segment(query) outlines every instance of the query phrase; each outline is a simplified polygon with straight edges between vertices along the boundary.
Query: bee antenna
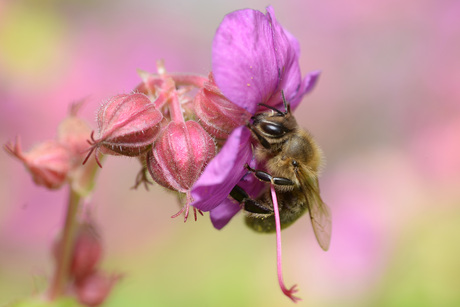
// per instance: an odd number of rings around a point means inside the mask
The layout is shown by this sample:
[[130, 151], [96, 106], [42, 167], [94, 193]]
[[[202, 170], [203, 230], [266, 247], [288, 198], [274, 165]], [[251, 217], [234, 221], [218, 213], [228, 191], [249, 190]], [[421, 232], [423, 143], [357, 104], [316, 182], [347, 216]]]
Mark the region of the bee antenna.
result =
[[284, 90], [282, 90], [281, 93], [283, 101], [283, 102], [285, 109], [284, 115], [285, 115], [291, 112], [290, 105], [287, 101], [284, 94]]
[[279, 114], [277, 115], [283, 116], [287, 113], [284, 113], [277, 109], [273, 107], [263, 103], [260, 103], [257, 105], [262, 106], [263, 106], [276, 112], [277, 113]]

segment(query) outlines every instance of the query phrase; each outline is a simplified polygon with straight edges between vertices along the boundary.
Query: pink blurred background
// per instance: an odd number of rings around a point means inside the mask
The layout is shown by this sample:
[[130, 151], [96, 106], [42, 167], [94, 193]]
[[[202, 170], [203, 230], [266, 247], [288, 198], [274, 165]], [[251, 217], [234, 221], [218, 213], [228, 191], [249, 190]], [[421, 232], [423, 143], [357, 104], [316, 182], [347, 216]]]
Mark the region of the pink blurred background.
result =
[[[304, 306], [460, 306], [460, 41], [460, 3], [454, 0], [396, 1], [301, 1], [272, 2], [278, 21], [299, 39], [302, 48], [301, 65], [303, 73], [317, 69], [323, 71], [318, 86], [304, 101], [296, 113], [299, 122], [313, 133], [327, 156], [327, 163], [320, 181], [323, 198], [333, 210], [332, 248], [325, 254], [316, 244], [307, 216], [282, 233], [285, 281], [289, 285], [298, 283]], [[210, 69], [212, 40], [215, 30], [226, 13], [246, 7], [262, 10], [270, 3], [262, 1], [121, 1], [49, 1], [0, 1], [0, 140], [2, 144], [20, 134], [25, 150], [40, 141], [55, 137], [56, 127], [65, 116], [71, 102], [88, 97], [82, 115], [95, 127], [95, 111], [103, 98], [129, 91], [140, 81], [135, 69], [154, 71], [156, 60], [164, 58], [168, 71], [207, 74]], [[170, 218], [178, 209], [175, 197], [159, 188], [131, 190], [138, 167], [137, 162], [127, 158], [111, 157], [104, 164], [93, 199], [105, 241], [104, 269], [126, 274], [106, 304], [111, 306], [278, 306], [291, 303], [279, 291], [276, 277], [275, 236], [255, 234], [245, 227], [240, 215], [221, 231], [214, 230], [207, 215], [196, 222]], [[50, 192], [34, 185], [21, 164], [0, 152], [0, 304], [43, 290], [51, 270], [49, 247], [62, 222], [67, 191]]]

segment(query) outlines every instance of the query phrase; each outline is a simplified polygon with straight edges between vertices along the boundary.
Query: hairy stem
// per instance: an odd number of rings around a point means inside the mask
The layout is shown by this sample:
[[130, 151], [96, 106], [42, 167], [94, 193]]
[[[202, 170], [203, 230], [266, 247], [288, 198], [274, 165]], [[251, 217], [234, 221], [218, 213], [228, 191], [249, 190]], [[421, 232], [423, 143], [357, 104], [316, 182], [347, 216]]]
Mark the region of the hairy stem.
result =
[[176, 74], [172, 73], [174, 74], [169, 74], [169, 75], [175, 82], [177, 86], [187, 85], [191, 85], [196, 87], [199, 88], [204, 87], [204, 85], [208, 80], [208, 78], [203, 76], [196, 75]]
[[74, 245], [75, 234], [77, 222], [76, 218], [81, 198], [81, 196], [72, 189], [70, 188], [67, 211], [61, 241], [60, 239], [61, 250], [58, 257], [54, 274], [49, 291], [49, 299], [53, 300], [60, 296], [64, 292], [68, 279], [71, 258]]
[[182, 112], [181, 104], [180, 103], [179, 98], [176, 91], [175, 91], [170, 94], [170, 102], [169, 107], [172, 121], [178, 123], [184, 123], [185, 121]]

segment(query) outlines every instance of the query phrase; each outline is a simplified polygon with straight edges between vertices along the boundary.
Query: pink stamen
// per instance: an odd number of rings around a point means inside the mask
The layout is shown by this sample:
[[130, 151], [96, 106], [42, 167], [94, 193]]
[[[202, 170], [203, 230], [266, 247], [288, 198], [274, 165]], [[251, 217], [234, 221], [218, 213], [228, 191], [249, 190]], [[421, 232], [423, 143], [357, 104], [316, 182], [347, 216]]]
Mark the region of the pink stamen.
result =
[[[185, 210], [184, 219], [184, 224], [187, 220], [189, 215], [190, 205], [193, 201], [190, 194], [188, 192], [187, 194], [187, 198], [186, 203], [177, 213], [172, 216], [171, 217], [171, 218], [175, 218], [182, 214]], [[203, 216], [203, 212], [200, 210], [194, 207], [193, 208], [194, 218], [196, 222], [197, 220], [197, 212], [201, 215]]]
[[197, 212], [202, 216], [204, 216], [203, 212], [200, 210], [194, 207], [193, 208], [195, 221], [197, 221]]
[[277, 269], [278, 281], [281, 289], [283, 293], [287, 296], [295, 303], [301, 300], [299, 297], [293, 296], [298, 290], [296, 284], [289, 289], [287, 289], [283, 281], [282, 270], [282, 259], [281, 236], [281, 230], [280, 221], [279, 210], [276, 193], [275, 188], [272, 181], [271, 185], [271, 194], [274, 210], [275, 219], [276, 233], [277, 257]]
[[[186, 212], [186, 216], [188, 216], [188, 206], [187, 204], [185, 205], [175, 214], [171, 216], [171, 218], [175, 218], [182, 214], [185, 210]], [[185, 222], [187, 218], [185, 217], [184, 223]]]
[[184, 217], [184, 223], [187, 221], [189, 213], [189, 209], [190, 207], [188, 203], [185, 205], [185, 207], [186, 209]]

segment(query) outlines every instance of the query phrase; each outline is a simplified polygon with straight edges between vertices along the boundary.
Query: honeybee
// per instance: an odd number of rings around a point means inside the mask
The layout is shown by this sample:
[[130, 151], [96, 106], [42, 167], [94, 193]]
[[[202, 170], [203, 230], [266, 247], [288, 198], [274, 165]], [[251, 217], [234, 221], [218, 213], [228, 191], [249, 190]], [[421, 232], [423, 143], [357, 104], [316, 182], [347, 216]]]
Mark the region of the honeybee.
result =
[[[282, 93], [285, 112], [264, 104], [259, 104], [272, 111], [256, 114], [252, 119], [252, 124], [247, 124], [257, 142], [254, 149], [256, 161], [265, 162], [266, 171], [253, 169], [246, 165], [248, 171], [252, 172], [259, 180], [273, 183], [278, 199], [281, 229], [287, 228], [308, 210], [316, 238], [321, 248], [326, 251], [329, 247], [331, 234], [331, 219], [330, 208], [321, 200], [318, 179], [318, 173], [322, 159], [322, 151], [307, 131], [299, 126], [291, 112], [289, 104]], [[255, 199], [251, 198], [238, 184], [232, 190], [230, 196], [241, 204], [246, 214], [245, 220], [247, 225], [258, 232], [275, 232], [275, 226], [274, 211], [270, 191], [267, 186], [266, 191]]]

